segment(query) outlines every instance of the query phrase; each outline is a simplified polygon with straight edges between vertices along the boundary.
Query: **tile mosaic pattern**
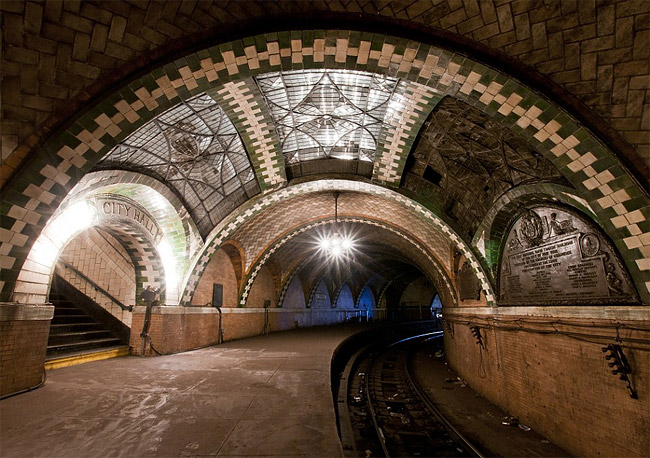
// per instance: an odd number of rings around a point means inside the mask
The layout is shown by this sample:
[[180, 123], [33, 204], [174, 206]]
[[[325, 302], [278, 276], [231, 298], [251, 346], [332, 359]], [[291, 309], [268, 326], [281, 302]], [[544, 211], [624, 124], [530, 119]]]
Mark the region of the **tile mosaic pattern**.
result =
[[260, 191], [254, 180], [254, 174], [244, 146], [233, 124], [215, 101], [204, 93], [187, 100], [160, 114], [128, 136], [101, 159], [95, 168], [102, 169], [122, 169], [142, 171], [169, 185], [183, 200], [185, 206], [190, 212], [200, 231], [205, 235], [232, 209]]
[[445, 97], [436, 106], [420, 131], [416, 148], [412, 151], [402, 184], [403, 188], [434, 202], [440, 208], [471, 237], [479, 224], [496, 199], [504, 193], [525, 183], [548, 182], [568, 184], [553, 164], [523, 139], [501, 124], [493, 120], [490, 115], [455, 98]]
[[147, 175], [123, 170], [110, 170], [93, 172], [86, 174], [69, 194], [68, 199], [77, 198], [90, 198], [97, 194], [113, 194], [126, 197], [139, 202], [154, 218], [156, 222], [166, 235], [166, 238], [179, 262], [184, 265], [183, 272], [188, 268], [190, 255], [204, 242], [192, 217], [176, 194], [161, 182]]
[[286, 163], [291, 164], [316, 159], [332, 158], [339, 159], [354, 159], [373, 162], [380, 134], [385, 126], [389, 106], [401, 103], [395, 98], [396, 79], [370, 73], [344, 70], [312, 70], [271, 73], [258, 76], [255, 80], [263, 93], [277, 129]]
[[211, 96], [220, 103], [232, 121], [237, 127], [247, 148], [261, 187], [263, 191], [286, 183], [286, 175], [284, 169], [284, 161], [281, 154], [274, 123], [268, 112], [263, 97], [255, 84], [251, 79], [234, 82], [227, 82], [220, 88], [210, 92]]
[[[243, 248], [245, 255], [245, 269], [249, 269], [256, 258], [283, 233], [292, 228], [301, 226], [307, 221], [334, 217], [334, 199], [332, 193], [325, 193], [314, 195], [304, 195], [297, 199], [291, 199], [277, 204], [273, 208], [261, 213], [242, 226], [231, 238], [237, 241]], [[437, 253], [448, 253], [449, 241], [443, 234], [433, 232], [427, 223], [413, 216], [411, 211], [393, 203], [384, 202], [380, 197], [357, 193], [342, 193], [338, 199], [338, 216], [355, 216], [384, 221], [396, 227], [405, 227], [405, 231], [412, 234]], [[450, 267], [446, 255], [439, 255], [439, 263], [449, 271]]]
[[[629, 0], [612, 3], [606, 2], [549, 0], [541, 8], [537, 2], [523, 1], [486, 2], [447, 0], [386, 1], [374, 0], [291, 2], [284, 0], [264, 0], [263, 5], [250, 8], [237, 3], [193, 2], [166, 2], [164, 6], [157, 0], [146, 0], [136, 3], [99, 2], [80, 9], [78, 3], [56, 3], [45, 8], [39, 3], [2, 1], [4, 41], [12, 46], [3, 56], [4, 84], [11, 96], [3, 98], [3, 113], [7, 122], [2, 129], [2, 159], [18, 145], [16, 152], [23, 159], [31, 150], [24, 142], [40, 119], [66, 104], [92, 81], [104, 77], [122, 64], [139, 60], [147, 50], [175, 49], [178, 41], [212, 28], [219, 30], [237, 25], [245, 31], [248, 22], [288, 13], [303, 16], [306, 10], [316, 17], [322, 12], [335, 14], [341, 11], [368, 15], [357, 20], [362, 29], [367, 18], [402, 19], [428, 29], [434, 28], [478, 42], [511, 56], [550, 78], [583, 101], [623, 135], [647, 161], [649, 155], [644, 97], [648, 95], [648, 35], [650, 4], [645, 0]], [[304, 39], [299, 32], [291, 32], [278, 41], [282, 53], [274, 60], [281, 62], [302, 61]], [[352, 58], [333, 38], [328, 46], [338, 46], [332, 66], [345, 66]], [[18, 166], [21, 158], [9, 157], [5, 163], [10, 169]], [[66, 85], [53, 84], [55, 77]], [[62, 10], [67, 20], [60, 21]], [[325, 45], [315, 53], [324, 53]], [[263, 58], [256, 65], [265, 65]]]
[[422, 125], [431, 111], [442, 98], [427, 86], [407, 81], [400, 81], [392, 98], [400, 103], [392, 103], [386, 115], [388, 126], [383, 132], [379, 144], [380, 146], [375, 163], [373, 174], [373, 181], [395, 187], [399, 185], [407, 158]]
[[[386, 201], [396, 204], [391, 210], [402, 208], [404, 212], [400, 216], [411, 214], [409, 232], [416, 234], [422, 241], [428, 253], [434, 253], [436, 259], [435, 264], [447, 278], [450, 270], [448, 259], [452, 243], [456, 245], [461, 252], [467, 257], [484, 291], [489, 305], [494, 305], [494, 296], [491, 285], [479, 262], [467, 244], [441, 219], [422, 205], [396, 192], [383, 187], [367, 183], [341, 180], [319, 180], [291, 186], [269, 194], [252, 204], [242, 207], [238, 213], [220, 224], [211, 235], [203, 251], [197, 255], [191, 274], [187, 279], [184, 293], [181, 300], [183, 304], [190, 304], [194, 290], [203, 272], [215, 251], [220, 247], [223, 242], [235, 236], [244, 225], [257, 218], [256, 227], [265, 227], [258, 216], [265, 218], [276, 213], [265, 214], [264, 210], [268, 209], [286, 200], [290, 201], [294, 198], [324, 191], [349, 191], [366, 194], [375, 198], [379, 198], [378, 203], [385, 202], [381, 207], [386, 207]], [[252, 260], [263, 253], [280, 232], [273, 232], [262, 242], [258, 241], [263, 232], [251, 232], [246, 239], [255, 244], [253, 249], [243, 244], [245, 255], [245, 263], [248, 274], [257, 273], [261, 267], [252, 264]], [[398, 218], [391, 224], [399, 228], [405, 222]], [[244, 289], [241, 297], [247, 297], [248, 290]], [[327, 210], [332, 207], [330, 198], [327, 202]], [[277, 228], [292, 226], [285, 222]], [[291, 215], [283, 211], [284, 218]], [[370, 213], [367, 218], [375, 219]], [[416, 224], [421, 225], [418, 230]]]
[[[202, 50], [155, 70], [109, 96], [74, 122], [66, 131], [43, 146], [41, 154], [23, 170], [22, 177], [5, 194], [0, 212], [2, 219], [0, 234], [3, 274], [0, 284], [4, 300], [10, 297], [19, 271], [36, 236], [72, 186], [109, 150], [137, 128], [174, 104], [215, 86], [232, 82], [231, 91], [240, 91], [249, 109], [251, 98], [242, 80], [266, 72], [313, 68], [342, 67], [401, 78], [426, 86], [439, 95], [451, 95], [489, 114], [496, 120], [524, 137], [535, 148], [549, 158], [594, 209], [602, 226], [617, 246], [646, 303], [650, 301], [650, 198], [629, 175], [614, 154], [562, 110], [514, 79], [462, 56], [433, 46], [384, 35], [342, 31], [307, 31], [302, 33], [274, 33], [248, 38]], [[283, 182], [272, 170], [277, 170], [269, 154], [268, 139], [259, 137], [260, 152], [248, 150], [257, 174], [277, 184]], [[377, 175], [390, 175], [390, 169], [379, 167]], [[257, 162], [268, 164], [270, 168], [257, 168]]]
[[[342, 216], [338, 218], [339, 222], [357, 223], [369, 225], [386, 230], [408, 242], [408, 246], [415, 248], [415, 253], [409, 253], [415, 258], [419, 256], [424, 259], [421, 265], [434, 267], [428, 270], [438, 290], [451, 302], [455, 302], [455, 293], [445, 267], [441, 266], [440, 260], [436, 257], [437, 253], [432, 256], [429, 250], [425, 249], [419, 240], [415, 240], [413, 236], [397, 229], [392, 225], [366, 218], [354, 218]], [[286, 243], [298, 236], [321, 226], [331, 225], [332, 219], [322, 221], [316, 221], [285, 234], [261, 252], [252, 265], [248, 272], [240, 298], [239, 307], [245, 307], [248, 295], [258, 273], [277, 251], [281, 249]], [[332, 304], [336, 303], [340, 290], [347, 281], [343, 281], [332, 295]]]

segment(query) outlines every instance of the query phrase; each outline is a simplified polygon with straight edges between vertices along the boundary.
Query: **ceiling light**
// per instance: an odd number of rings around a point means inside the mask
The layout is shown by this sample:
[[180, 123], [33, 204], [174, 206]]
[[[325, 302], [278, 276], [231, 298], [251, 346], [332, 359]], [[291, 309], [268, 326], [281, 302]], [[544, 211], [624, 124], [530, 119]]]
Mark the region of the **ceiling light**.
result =
[[334, 229], [331, 233], [326, 235], [319, 239], [319, 244], [320, 250], [330, 258], [336, 259], [347, 258], [352, 252], [354, 248], [354, 240], [349, 236], [340, 234], [338, 228], [338, 202], [339, 192], [334, 192], [335, 202], [335, 214]]

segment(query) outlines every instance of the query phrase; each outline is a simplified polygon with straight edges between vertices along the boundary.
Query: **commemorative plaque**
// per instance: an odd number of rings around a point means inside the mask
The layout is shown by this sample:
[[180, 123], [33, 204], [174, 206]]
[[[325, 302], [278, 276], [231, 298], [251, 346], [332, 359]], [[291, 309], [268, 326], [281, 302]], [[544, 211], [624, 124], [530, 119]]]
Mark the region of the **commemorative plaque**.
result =
[[510, 229], [504, 246], [499, 279], [499, 305], [558, 305], [587, 304], [600, 305], [637, 303], [638, 299], [635, 289], [625, 268], [613, 247], [594, 225], [584, 218], [562, 209], [548, 206], [526, 209], [516, 220]]

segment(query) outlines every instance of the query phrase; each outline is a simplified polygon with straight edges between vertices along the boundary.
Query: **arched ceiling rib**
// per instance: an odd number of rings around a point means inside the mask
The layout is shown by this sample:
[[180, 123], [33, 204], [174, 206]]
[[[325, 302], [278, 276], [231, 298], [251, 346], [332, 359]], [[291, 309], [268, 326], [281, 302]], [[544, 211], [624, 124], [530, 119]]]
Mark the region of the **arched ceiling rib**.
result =
[[135, 131], [105, 155], [96, 166], [95, 170], [110, 169], [135, 170], [146, 173], [167, 184], [182, 200], [192, 216], [201, 234], [205, 237], [219, 221], [235, 208], [259, 192], [259, 187], [255, 179], [252, 167], [240, 138], [231, 121], [215, 101], [204, 93], [189, 99], [164, 112]]
[[[293, 70], [312, 67], [331, 68], [338, 65], [407, 79], [425, 86], [439, 96], [451, 95], [490, 115], [501, 124], [512, 127], [557, 167], [595, 211], [603, 226], [617, 243], [637, 283], [649, 287], [650, 266], [645, 256], [649, 243], [647, 227], [638, 226], [638, 214], [648, 210], [647, 195], [619, 163], [615, 155], [596, 140], [591, 133], [564, 112], [518, 81], [456, 53], [423, 43], [379, 34], [371, 35], [347, 31], [273, 34], [236, 41], [197, 52], [164, 66], [111, 94], [102, 102], [107, 109], [87, 110], [61, 135], [48, 144], [43, 155], [25, 166], [26, 175], [40, 177], [27, 185], [19, 179], [12, 183], [6, 206], [7, 220], [2, 249], [7, 255], [3, 260], [4, 276], [1, 283], [5, 298], [10, 293], [28, 251], [48, 217], [61, 202], [70, 187], [121, 139], [165, 109], [215, 86], [229, 103], [223, 111], [241, 112], [241, 135], [246, 145], [256, 146], [249, 154], [263, 192], [283, 186], [286, 182], [282, 156], [277, 143], [273, 141], [273, 126], [259, 108], [263, 102], [249, 85], [253, 76], [269, 71]], [[398, 183], [406, 156], [404, 151], [396, 150], [382, 155], [372, 174], [376, 182], [392, 186]], [[421, 115], [403, 124], [409, 126], [408, 133], [395, 126], [395, 135], [389, 136], [391, 143], [401, 147], [413, 139], [418, 129], [412, 129]]]
[[[413, 264], [417, 255], [413, 253], [413, 248], [403, 239], [390, 232], [369, 224], [345, 222], [332, 222], [300, 234], [292, 239], [291, 243], [284, 244], [275, 251], [268, 261], [281, 266], [299, 266], [299, 275], [310, 285], [317, 281], [325, 274], [351, 284], [354, 290], [359, 288], [379, 272], [399, 271], [401, 267]], [[350, 255], [338, 259], [328, 257], [321, 247], [319, 241], [331, 235], [334, 231], [353, 241], [354, 245]], [[417, 267], [421, 270], [426, 270], [426, 267]]]
[[[354, 285], [359, 287], [379, 272], [388, 272], [397, 265], [406, 266], [410, 269], [428, 277], [444, 295], [443, 303], [450, 304], [455, 302], [456, 293], [447, 273], [441, 265], [434, 252], [411, 234], [407, 233], [408, 224], [403, 227], [394, 227], [388, 224], [367, 218], [352, 218], [343, 216], [337, 221], [331, 218], [302, 225], [282, 234], [268, 246], [264, 250], [251, 266], [240, 297], [240, 306], [245, 306], [249, 292], [261, 267], [267, 264], [277, 266], [285, 263], [289, 271], [289, 259], [303, 258], [304, 262], [297, 262], [293, 266], [307, 271], [306, 279], [312, 283], [325, 279], [329, 287], [336, 288], [353, 276], [358, 278]], [[319, 242], [322, 238], [330, 236], [334, 231], [347, 238], [359, 237], [354, 243], [355, 247], [347, 257], [336, 258], [320, 251]]]
[[[334, 217], [335, 205], [333, 192], [320, 192], [289, 199], [277, 204], [267, 211], [262, 212], [244, 224], [231, 238], [241, 245], [246, 256], [245, 264], [248, 270], [257, 257], [283, 233], [312, 221]], [[387, 202], [380, 197], [356, 192], [342, 192], [338, 199], [338, 214], [340, 218], [349, 217], [363, 217], [373, 220], [384, 221], [396, 227], [408, 227], [408, 231], [421, 240], [435, 253], [439, 255], [441, 265], [449, 272], [451, 271], [448, 258], [450, 243], [447, 235], [431, 229], [430, 225], [416, 217], [406, 208]]]

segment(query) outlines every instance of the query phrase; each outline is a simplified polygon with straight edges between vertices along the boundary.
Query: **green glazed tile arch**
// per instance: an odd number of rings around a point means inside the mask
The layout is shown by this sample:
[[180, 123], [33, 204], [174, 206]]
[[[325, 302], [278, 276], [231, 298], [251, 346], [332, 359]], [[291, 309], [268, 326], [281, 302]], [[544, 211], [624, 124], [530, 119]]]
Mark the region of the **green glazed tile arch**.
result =
[[596, 225], [600, 225], [597, 217], [586, 201], [577, 195], [574, 189], [554, 183], [536, 183], [538, 184], [523, 185], [510, 190], [503, 195], [494, 203], [477, 229], [471, 244], [475, 251], [485, 262], [491, 275], [500, 258], [499, 252], [502, 240], [505, 235], [504, 219], [508, 219], [519, 208], [530, 203], [551, 202], [559, 202], [571, 207], [577, 208], [592, 219]]
[[[229, 82], [236, 84], [241, 80], [264, 72], [308, 68], [349, 68], [394, 76], [427, 86], [438, 94], [457, 97], [490, 114], [493, 118], [523, 135], [532, 145], [549, 158], [576, 188], [599, 216], [609, 236], [618, 246], [633, 277], [645, 285], [642, 294], [646, 302], [650, 302], [650, 262], [643, 254], [650, 246], [650, 228], [639, 224], [641, 215], [647, 219], [650, 205], [647, 193], [628, 173], [615, 155], [559, 107], [508, 76], [465, 57], [430, 45], [379, 34], [370, 35], [346, 31], [317, 31], [312, 34], [293, 35], [286, 43], [278, 41], [279, 33], [252, 37], [264, 46], [249, 45], [238, 40], [191, 54], [154, 70], [112, 94], [82, 115], [64, 132], [43, 145], [44, 153], [22, 170], [27, 176], [44, 178], [28, 183], [17, 179], [7, 194], [6, 208], [12, 240], [21, 240], [17, 245], [9, 242], [4, 246], [6, 270], [0, 284], [5, 297], [13, 288], [15, 279], [30, 246], [52, 212], [59, 206], [67, 191], [112, 147], [134, 130], [183, 99]], [[277, 167], [275, 177], [283, 173], [269, 154], [258, 159]], [[44, 218], [21, 220], [27, 211], [35, 211]], [[272, 189], [280, 184], [271, 181], [263, 185]], [[408, 49], [417, 49], [416, 53], [407, 53]], [[395, 43], [409, 45], [396, 47]], [[627, 223], [621, 225], [621, 216]]]
[[[423, 254], [434, 268], [432, 281], [435, 283], [437, 288], [448, 292], [450, 298], [456, 298], [455, 289], [440, 262], [433, 253], [423, 247], [422, 243], [410, 234], [405, 233], [403, 229], [398, 229], [382, 222], [369, 220], [364, 218], [339, 218], [338, 221], [368, 224], [387, 230], [399, 236], [414, 246], [416, 250]], [[245, 307], [249, 294], [257, 275], [261, 269], [274, 253], [282, 246], [296, 236], [316, 227], [332, 224], [334, 219], [328, 218], [308, 224], [296, 229], [284, 235], [260, 254], [255, 262], [250, 268], [245, 280], [243, 289], [240, 294], [239, 307]], [[444, 290], [441, 286], [445, 286]]]
[[[82, 195], [86, 197], [105, 192], [132, 198], [137, 194], [136, 200], [145, 207], [150, 214], [155, 217], [157, 223], [165, 233], [176, 234], [169, 242], [177, 256], [187, 257], [189, 263], [189, 253], [203, 243], [199, 231], [186, 208], [177, 196], [165, 185], [157, 179], [137, 172], [118, 170], [103, 170], [86, 174], [73, 191], [74, 195]], [[161, 202], [161, 198], [167, 202]]]
[[[161, 289], [161, 295], [160, 299], [162, 303], [166, 303], [170, 295], [165, 289], [166, 282], [165, 271], [162, 261], [151, 241], [146, 237], [136, 228], [132, 228], [125, 226], [117, 230], [110, 231], [111, 235], [118, 239], [131, 258], [135, 267], [136, 279], [136, 300], [141, 297], [141, 294], [145, 287], [150, 286]], [[171, 297], [171, 301], [175, 301], [175, 297]]]
[[[202, 246], [203, 241], [189, 213], [175, 194], [161, 182], [151, 177], [135, 172], [115, 170], [106, 170], [87, 174], [75, 189], [82, 188], [74, 195], [89, 199], [114, 196], [118, 199], [122, 197], [135, 201], [154, 219], [156, 224], [161, 230], [173, 254], [180, 278], [184, 277], [190, 264], [191, 254]], [[177, 302], [179, 298], [174, 295], [169, 295], [167, 299]], [[151, 247], [156, 252], [158, 247]]]
[[[13, 301], [23, 303], [45, 303], [54, 272], [54, 268], [59, 258], [60, 254], [68, 243], [86, 230], [94, 227], [103, 229], [112, 235], [122, 246], [127, 253], [134, 267], [136, 278], [136, 297], [138, 297], [145, 283], [157, 287], [165, 287], [165, 278], [163, 264], [155, 248], [152, 238], [135, 220], [108, 218], [100, 212], [93, 213], [93, 219], [84, 228], [71, 231], [62, 236], [60, 228], [56, 228], [60, 223], [59, 219], [64, 218], [65, 210], [74, 205], [84, 204], [90, 207], [95, 207], [94, 202], [95, 196], [76, 196], [50, 220], [51, 222], [39, 236], [39, 244], [35, 244], [28, 254], [25, 262], [18, 276], [17, 284], [12, 296]], [[45, 257], [43, 249], [47, 250], [50, 254]], [[143, 207], [137, 206], [140, 212], [145, 211]]]
[[254, 199], [243, 205], [227, 219], [221, 222], [209, 236], [203, 249], [195, 255], [189, 275], [184, 282], [185, 287], [182, 297], [182, 304], [187, 305], [191, 304], [195, 289], [205, 269], [218, 248], [235, 233], [237, 229], [254, 216], [278, 202], [312, 192], [331, 191], [350, 191], [366, 193], [382, 197], [398, 204], [410, 210], [416, 216], [422, 219], [431, 225], [432, 230], [439, 230], [448, 238], [449, 242], [455, 244], [461, 252], [467, 258], [485, 293], [487, 305], [495, 305], [493, 289], [480, 261], [471, 249], [455, 231], [445, 221], [423, 205], [399, 193], [377, 185], [369, 183], [335, 179], [330, 180], [319, 180], [296, 184]]

